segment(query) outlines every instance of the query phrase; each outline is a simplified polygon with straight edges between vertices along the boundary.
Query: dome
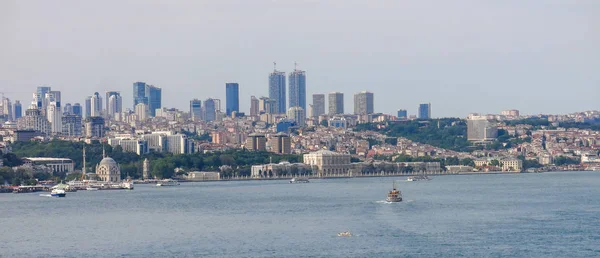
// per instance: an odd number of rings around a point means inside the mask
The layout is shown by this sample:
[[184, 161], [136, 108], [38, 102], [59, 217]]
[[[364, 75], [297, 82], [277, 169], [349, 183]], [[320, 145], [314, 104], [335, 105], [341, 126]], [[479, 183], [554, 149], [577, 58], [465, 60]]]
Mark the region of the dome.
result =
[[101, 166], [105, 165], [109, 167], [116, 166], [117, 166], [117, 164], [115, 160], [109, 157], [105, 157], [107, 158], [103, 158], [99, 164]]

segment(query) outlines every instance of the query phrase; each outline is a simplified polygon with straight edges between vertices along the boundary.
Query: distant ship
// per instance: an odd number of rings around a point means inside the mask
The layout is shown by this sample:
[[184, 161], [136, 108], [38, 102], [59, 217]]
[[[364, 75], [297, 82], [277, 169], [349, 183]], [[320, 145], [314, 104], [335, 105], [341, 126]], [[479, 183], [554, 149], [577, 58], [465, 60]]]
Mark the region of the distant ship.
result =
[[309, 183], [309, 182], [308, 178], [292, 178], [290, 181], [290, 183]]
[[427, 176], [421, 175], [417, 175], [419, 176], [409, 176], [406, 181], [412, 182], [413, 181], [427, 181], [431, 180], [431, 178]]
[[66, 195], [66, 194], [65, 190], [59, 189], [55, 189], [51, 191], [51, 196], [54, 197], [65, 197]]
[[351, 237], [352, 235], [353, 234], [349, 231], [343, 231], [345, 232], [341, 232], [336, 235], [339, 237]]
[[393, 185], [393, 189], [390, 191], [389, 192], [386, 199], [387, 202], [401, 202], [402, 200], [402, 196], [400, 191], [398, 189], [397, 191], [396, 183], [394, 180]]
[[181, 184], [177, 181], [172, 179], [166, 179], [157, 182], [156, 186], [176, 186]]

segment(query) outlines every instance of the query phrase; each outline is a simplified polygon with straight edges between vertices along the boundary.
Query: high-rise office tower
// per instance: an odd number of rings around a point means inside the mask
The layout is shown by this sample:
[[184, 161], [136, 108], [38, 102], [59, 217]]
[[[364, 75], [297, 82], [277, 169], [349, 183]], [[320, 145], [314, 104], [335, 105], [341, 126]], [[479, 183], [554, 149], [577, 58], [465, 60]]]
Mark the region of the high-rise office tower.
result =
[[204, 120], [208, 122], [213, 121], [217, 120], [216, 119], [217, 108], [216, 108], [218, 104], [217, 104], [215, 99], [209, 98], [204, 101]]
[[9, 98], [4, 98], [0, 101], [2, 101], [2, 107], [1, 113], [5, 116], [8, 121], [12, 121], [13, 119], [13, 115], [12, 106], [11, 102]]
[[312, 116], [316, 118], [317, 117], [321, 115], [325, 114], [325, 94], [313, 94], [313, 98], [312, 102], [313, 108], [312, 112]]
[[113, 94], [108, 97], [109, 98], [107, 102], [107, 114], [108, 116], [113, 118], [117, 116], [122, 112], [122, 97], [118, 94]]
[[105, 133], [104, 127], [105, 125], [105, 120], [101, 117], [90, 117], [86, 119], [85, 124], [85, 132], [86, 137], [91, 138], [100, 138], [104, 137]]
[[148, 119], [149, 110], [148, 109], [148, 105], [144, 103], [138, 103], [135, 108], [135, 113], [138, 119], [138, 121], [144, 121], [147, 119]]
[[269, 114], [276, 113], [276, 101], [272, 99], [265, 97], [261, 97], [259, 100], [259, 113], [264, 113]]
[[120, 94], [120, 92], [114, 91], [107, 91], [106, 94], [106, 107], [107, 115], [110, 117], [115, 117], [115, 114], [121, 113], [122, 111], [122, 98]]
[[419, 119], [431, 119], [431, 104], [429, 103], [425, 103], [427, 104], [421, 104], [419, 105], [418, 116]]
[[306, 75], [305, 71], [296, 69], [291, 73], [289, 75], [289, 106], [292, 107], [298, 106], [305, 110], [306, 110]]
[[259, 101], [255, 96], [251, 96], [250, 107], [250, 116], [257, 116], [259, 113], [260, 112], [259, 107]]
[[344, 97], [343, 93], [339, 92], [332, 92], [330, 93], [329, 94], [329, 114], [332, 115], [340, 114], [344, 114]]
[[15, 121], [20, 118], [22, 117], [22, 106], [20, 102], [20, 101], [16, 100], [14, 104], [13, 109], [14, 114], [13, 117]]
[[71, 104], [70, 103], [66, 103], [63, 107], [63, 115], [72, 114], [73, 111], [72, 110], [73, 108]]
[[61, 109], [56, 101], [51, 101], [47, 106], [46, 108], [47, 112], [46, 111], [47, 118], [50, 123], [51, 127], [51, 133], [54, 134], [58, 134], [62, 133], [62, 114]]
[[275, 69], [269, 76], [269, 98], [274, 101], [274, 109], [273, 107], [274, 112], [282, 114], [286, 113], [286, 93], [285, 72], [280, 72]]
[[226, 83], [226, 114], [227, 116], [231, 116], [233, 111], [234, 112], [239, 113], [239, 87], [238, 83]]
[[77, 115], [81, 117], [83, 117], [82, 108], [80, 104], [81, 103], [75, 103], [72, 108], [72, 114]]
[[91, 100], [92, 96], [87, 96], [84, 102], [85, 106], [85, 117], [91, 117], [91, 109], [92, 111]]
[[190, 118], [194, 121], [200, 121], [202, 118], [202, 105], [201, 100], [197, 99], [194, 99], [190, 101]]
[[306, 115], [305, 110], [298, 106], [294, 106], [296, 107], [291, 107], [287, 112], [287, 117], [290, 119], [295, 121], [298, 126], [304, 126], [306, 122]]
[[397, 113], [397, 117], [403, 119], [409, 118], [408, 117], [408, 115], [407, 110], [403, 109], [399, 109]]
[[78, 136], [82, 136], [82, 118], [80, 115], [76, 115], [71, 113], [65, 113], [62, 118], [62, 135], [65, 136], [75, 137]]
[[146, 85], [145, 94], [146, 92], [146, 97], [148, 100], [147, 106], [148, 104], [149, 112], [150, 116], [154, 117], [156, 114], [156, 109], [158, 109], [162, 107], [162, 89], [158, 87], [151, 85]]
[[374, 97], [373, 93], [365, 91], [360, 92], [354, 95], [354, 114], [358, 115], [373, 114], [374, 112]]
[[101, 114], [102, 108], [102, 98], [97, 91], [91, 96], [90, 101], [90, 105], [91, 109], [90, 116], [93, 117], [100, 117], [102, 113]]
[[148, 104], [148, 100], [146, 96], [146, 83], [144, 82], [134, 82], [133, 85], [133, 107], [135, 110], [135, 106], [139, 103], [143, 103]]
[[45, 110], [48, 103], [46, 101], [46, 94], [50, 92], [51, 91], [51, 87], [43, 86], [39, 86], [41, 87], [37, 87], [36, 93], [34, 93], [34, 100], [38, 109]]

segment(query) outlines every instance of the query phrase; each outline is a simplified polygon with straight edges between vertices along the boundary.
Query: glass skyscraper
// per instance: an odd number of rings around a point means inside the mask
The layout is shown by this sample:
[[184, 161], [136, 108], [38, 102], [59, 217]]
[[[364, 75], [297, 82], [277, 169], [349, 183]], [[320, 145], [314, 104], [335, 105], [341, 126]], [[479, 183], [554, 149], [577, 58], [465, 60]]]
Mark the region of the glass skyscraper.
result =
[[145, 82], [134, 82], [133, 85], [133, 97], [134, 109], [137, 104], [142, 103], [148, 105], [149, 113], [153, 118], [156, 113], [156, 109], [162, 108], [162, 92], [161, 88], [146, 84]]
[[201, 120], [202, 116], [202, 104], [201, 100], [195, 99], [194, 99], [190, 101], [190, 117], [193, 121], [197, 121]]
[[427, 104], [420, 104], [419, 107], [418, 118], [421, 119], [430, 119], [431, 117], [431, 104], [429, 103], [425, 103]]
[[239, 87], [238, 83], [226, 83], [226, 114], [227, 116], [231, 116], [233, 111], [234, 112], [239, 113]]
[[285, 72], [282, 72], [275, 70], [269, 76], [269, 98], [274, 101], [274, 105], [273, 109], [276, 113], [285, 114], [286, 112], [286, 93]]
[[146, 97], [146, 83], [142, 82], [136, 82], [134, 83], [133, 84], [133, 109], [135, 109], [135, 106], [140, 103], [148, 104], [148, 101]]
[[14, 105], [13, 108], [14, 115], [13, 116], [14, 120], [16, 120], [22, 117], [22, 106], [20, 102], [20, 101], [17, 100], [13, 105]]
[[75, 115], [82, 116], [82, 109], [80, 103], [75, 103], [72, 107], [72, 113]]
[[209, 98], [204, 101], [204, 120], [208, 122], [216, 120], [216, 116], [217, 106], [216, 100]]
[[298, 70], [294, 70], [293, 72], [289, 74], [289, 106], [294, 107], [298, 106], [305, 110], [306, 110], [306, 75], [305, 71]]

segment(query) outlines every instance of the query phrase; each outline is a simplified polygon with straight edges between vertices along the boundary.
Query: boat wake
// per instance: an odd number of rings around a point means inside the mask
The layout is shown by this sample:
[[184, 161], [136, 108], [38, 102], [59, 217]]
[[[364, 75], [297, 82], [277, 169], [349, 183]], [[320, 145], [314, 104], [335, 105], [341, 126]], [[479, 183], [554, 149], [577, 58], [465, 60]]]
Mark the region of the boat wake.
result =
[[385, 200], [379, 200], [381, 201], [376, 201], [376, 203], [385, 204], [403, 203], [414, 202], [414, 200], [408, 200], [400, 202], [389, 202]]
[[41, 194], [38, 196], [45, 197], [52, 197], [51, 194]]

